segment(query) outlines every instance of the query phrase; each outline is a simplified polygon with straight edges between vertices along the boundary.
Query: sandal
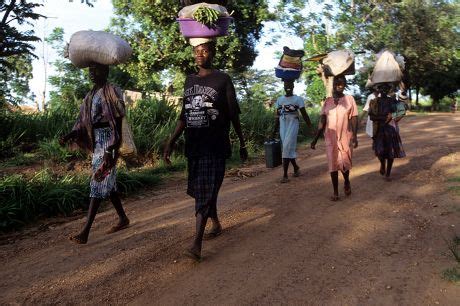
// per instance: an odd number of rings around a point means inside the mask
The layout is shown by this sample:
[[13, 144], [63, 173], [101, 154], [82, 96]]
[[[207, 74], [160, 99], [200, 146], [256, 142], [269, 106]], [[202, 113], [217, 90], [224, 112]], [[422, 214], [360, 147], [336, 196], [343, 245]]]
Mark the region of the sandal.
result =
[[201, 262], [202, 259], [201, 254], [196, 253], [196, 252], [191, 249], [186, 249], [183, 254], [187, 257], [197, 262]]
[[220, 229], [212, 231], [209, 232], [204, 234], [203, 239], [204, 240], [211, 240], [215, 238], [216, 238], [222, 234], [222, 228], [220, 228]]
[[71, 236], [70, 235], [69, 240], [77, 244], [85, 244], [87, 243], [87, 239], [82, 238], [80, 234], [75, 236]]

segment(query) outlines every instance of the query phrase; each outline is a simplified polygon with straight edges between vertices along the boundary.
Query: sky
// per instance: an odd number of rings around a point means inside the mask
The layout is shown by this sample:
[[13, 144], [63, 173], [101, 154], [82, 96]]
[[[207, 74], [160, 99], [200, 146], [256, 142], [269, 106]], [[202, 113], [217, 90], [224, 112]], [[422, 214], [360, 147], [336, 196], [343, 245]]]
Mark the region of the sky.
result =
[[[67, 43], [72, 34], [81, 30], [103, 30], [108, 26], [113, 15], [113, 8], [110, 0], [98, 0], [93, 3], [95, 7], [89, 7], [78, 0], [71, 2], [67, 0], [43, 0], [44, 5], [37, 10], [38, 13], [50, 17], [35, 22], [33, 26], [37, 36], [43, 38], [48, 36], [55, 27], [63, 27], [65, 34], [64, 38]], [[271, 38], [264, 34], [256, 48], [259, 54], [254, 63], [253, 67], [257, 69], [272, 70], [278, 64], [278, 60], [275, 56], [275, 52], [282, 51], [282, 47], [286, 45], [294, 49], [303, 49], [303, 42], [297, 37], [284, 36], [274, 45], [266, 47], [266, 43]], [[30, 83], [31, 90], [38, 100], [42, 100], [45, 83], [45, 79], [44, 56], [46, 62], [51, 63], [55, 60], [57, 55], [48, 47], [41, 42], [35, 44], [36, 49], [36, 53], [40, 58], [33, 61], [33, 78]], [[297, 82], [295, 89], [295, 93], [301, 95], [305, 92], [305, 85], [301, 82]], [[278, 32], [281, 28], [279, 24], [271, 22], [265, 25], [266, 29], [272, 27]], [[53, 74], [52, 66], [48, 63], [46, 73], [48, 77]], [[310, 1], [312, 10], [319, 8], [314, 1]], [[49, 86], [48, 85], [46, 99], [48, 99]], [[272, 6], [276, 0], [270, 0]], [[281, 81], [279, 86], [282, 87]]]

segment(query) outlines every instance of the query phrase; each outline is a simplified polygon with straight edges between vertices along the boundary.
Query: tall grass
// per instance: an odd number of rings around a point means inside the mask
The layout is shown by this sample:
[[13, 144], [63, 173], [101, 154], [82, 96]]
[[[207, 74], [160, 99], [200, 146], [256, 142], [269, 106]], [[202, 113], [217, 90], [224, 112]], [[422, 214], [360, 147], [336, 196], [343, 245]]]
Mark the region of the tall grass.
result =
[[177, 109], [166, 101], [162, 100], [147, 99], [139, 101], [136, 106], [128, 110], [127, 117], [132, 129], [135, 143], [139, 152], [144, 155], [148, 155], [154, 153], [162, 152], [165, 142], [173, 131], [179, 114]]
[[[54, 173], [48, 169], [43, 169], [35, 174], [31, 179], [23, 175], [12, 175], [0, 179], [0, 232], [4, 232], [21, 227], [25, 224], [33, 221], [42, 216], [69, 215], [76, 209], [87, 207], [89, 191], [89, 178], [87, 175], [75, 174], [69, 174], [62, 176]], [[121, 194], [125, 195], [146, 187], [157, 185], [161, 180], [163, 175], [170, 171], [180, 171], [185, 169], [186, 165], [184, 158], [176, 158], [174, 166], [170, 168], [163, 166], [146, 169], [141, 169], [134, 171], [128, 171], [121, 169], [117, 178], [118, 190]]]
[[[43, 169], [30, 178], [23, 175], [13, 175], [0, 178], [0, 232], [19, 227], [34, 220], [39, 216], [68, 215], [76, 209], [86, 206], [89, 189], [89, 177], [81, 174], [59, 175], [47, 169]], [[36, 156], [59, 163], [74, 158], [84, 157], [60, 147], [57, 141], [58, 136], [71, 130], [78, 113], [78, 109], [67, 110], [58, 108], [45, 113], [32, 114], [12, 113], [0, 113], [0, 123], [4, 128], [0, 129], [0, 157], [13, 156], [23, 156], [12, 164], [29, 163]], [[163, 150], [164, 143], [173, 131], [180, 111], [165, 101], [152, 99], [147, 99], [138, 102], [136, 107], [127, 109], [127, 118], [133, 132], [136, 145], [140, 154], [159, 156]], [[250, 153], [257, 154], [263, 147], [263, 142], [272, 135], [274, 124], [274, 110], [267, 109], [262, 102], [246, 101], [241, 104], [241, 123]], [[120, 171], [118, 178], [119, 191], [126, 194], [148, 186], [156, 185], [165, 174], [172, 170], [184, 170], [186, 165], [185, 159], [180, 153], [183, 146], [183, 137], [178, 142], [178, 148], [172, 169], [159, 163], [158, 167], [133, 171]], [[24, 143], [34, 143], [37, 149], [30, 157], [18, 152], [17, 146]], [[318, 112], [310, 109], [309, 115], [315, 127], [318, 120]], [[300, 139], [305, 139], [307, 128], [301, 123]], [[239, 142], [232, 128], [231, 139], [234, 144]], [[238, 146], [234, 145], [234, 158], [238, 157]], [[8, 161], [3, 161], [0, 166], [8, 166]]]

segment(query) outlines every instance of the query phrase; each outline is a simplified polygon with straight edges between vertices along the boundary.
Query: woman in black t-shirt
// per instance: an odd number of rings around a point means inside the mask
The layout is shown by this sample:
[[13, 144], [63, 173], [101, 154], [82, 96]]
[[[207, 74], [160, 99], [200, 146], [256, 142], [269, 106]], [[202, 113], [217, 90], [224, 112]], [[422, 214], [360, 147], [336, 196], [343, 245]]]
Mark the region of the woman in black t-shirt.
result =
[[[183, 107], [174, 132], [165, 148], [164, 159], [169, 164], [171, 151], [176, 141], [185, 129], [185, 154], [188, 160], [188, 186], [187, 193], [195, 199], [196, 235], [192, 246], [186, 250], [186, 255], [198, 261], [201, 260], [202, 238], [214, 238], [221, 234], [222, 228], [218, 218], [216, 205], [218, 193], [224, 178], [225, 170], [225, 160], [231, 156], [231, 147], [229, 135], [231, 122], [240, 140], [240, 156], [243, 161], [247, 159], [247, 152], [240, 124], [239, 116], [240, 110], [236, 98], [235, 90], [229, 75], [220, 71], [212, 69], [212, 61], [215, 54], [215, 42], [210, 42], [194, 47], [194, 54], [195, 62], [199, 69], [198, 73], [190, 75], [185, 79]], [[213, 225], [209, 233], [204, 234], [207, 218], [211, 218]]]

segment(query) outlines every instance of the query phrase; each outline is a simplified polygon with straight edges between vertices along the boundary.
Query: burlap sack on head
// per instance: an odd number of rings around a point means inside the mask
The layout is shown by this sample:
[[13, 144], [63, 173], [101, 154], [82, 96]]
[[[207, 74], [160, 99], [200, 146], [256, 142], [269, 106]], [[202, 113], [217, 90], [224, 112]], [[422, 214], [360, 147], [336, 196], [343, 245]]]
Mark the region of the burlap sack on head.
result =
[[400, 66], [396, 60], [394, 54], [386, 49], [380, 56], [377, 60], [370, 79], [373, 84], [384, 83], [388, 83], [399, 82], [403, 76]]
[[67, 48], [67, 56], [76, 67], [81, 68], [89, 67], [91, 63], [97, 63], [105, 65], [116, 65], [127, 61], [131, 57], [133, 50], [127, 42], [118, 36], [113, 34], [101, 31], [80, 31], [75, 33], [71, 37], [70, 42]]
[[127, 121], [126, 117], [123, 117], [122, 122], [122, 139], [119, 151], [120, 156], [124, 158], [132, 158], [136, 156], [137, 154], [137, 149], [135, 145], [132, 132], [128, 122]]
[[[324, 67], [324, 72], [326, 76], [336, 76], [342, 74], [354, 74], [354, 56], [353, 52], [346, 50], [339, 50], [337, 51], [333, 51], [328, 53], [327, 57], [322, 60], [322, 63]], [[349, 73], [346, 73], [348, 69]]]

